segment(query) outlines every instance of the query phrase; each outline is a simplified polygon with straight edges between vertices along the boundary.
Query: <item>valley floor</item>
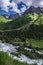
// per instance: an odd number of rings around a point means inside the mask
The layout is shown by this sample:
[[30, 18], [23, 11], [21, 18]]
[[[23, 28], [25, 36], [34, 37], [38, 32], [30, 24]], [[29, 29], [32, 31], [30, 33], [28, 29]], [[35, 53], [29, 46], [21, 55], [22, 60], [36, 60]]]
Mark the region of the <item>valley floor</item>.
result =
[[[0, 63], [1, 63], [1, 65], [3, 65], [3, 61], [4, 61], [4, 65], [6, 65], [6, 61], [8, 65], [14, 65], [15, 64], [15, 65], [19, 65], [20, 64], [20, 65], [39, 65], [40, 64], [40, 65], [43, 64], [43, 50], [34, 50], [30, 48], [28, 48], [24, 46], [16, 46], [5, 42], [3, 42], [0, 40], [0, 54], [1, 56], [0, 56], [1, 57], [0, 60], [1, 62]], [[9, 56], [10, 56], [11, 58], [14, 58], [9, 60]], [[7, 52], [7, 54], [5, 53], [4, 52]], [[11, 63], [10, 60], [13, 62]], [[6, 57], [8, 58], [6, 59]], [[19, 60], [18, 62], [17, 60]], [[7, 55], [7, 54], [9, 54]], [[8, 55], [10, 55], [8, 56]], [[26, 62], [24, 63], [24, 62]], [[12, 63], [14, 63], [12, 64]], [[2, 51], [3, 51], [3, 52]], [[8, 56], [8, 57], [7, 56]], [[8, 60], [7, 59], [8, 59]], [[13, 59], [14, 59], [14, 60]], [[13, 60], [13, 61], [12, 60]], [[22, 63], [23, 62], [23, 63]], [[27, 64], [26, 64], [27, 63]]]

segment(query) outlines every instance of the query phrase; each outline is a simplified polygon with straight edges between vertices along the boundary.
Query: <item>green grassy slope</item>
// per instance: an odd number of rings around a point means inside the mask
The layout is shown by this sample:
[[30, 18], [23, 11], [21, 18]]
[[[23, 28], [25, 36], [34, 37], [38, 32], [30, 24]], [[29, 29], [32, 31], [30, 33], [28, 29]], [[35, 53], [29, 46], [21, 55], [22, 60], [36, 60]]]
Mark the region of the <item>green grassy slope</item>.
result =
[[[28, 64], [24, 63], [17, 61], [19, 60], [14, 60], [7, 55], [9, 54], [2, 52], [0, 52], [0, 65], [30, 65]], [[35, 65], [34, 63], [33, 65]]]
[[35, 21], [35, 23], [33, 24], [38, 25], [43, 24], [43, 15], [41, 15], [39, 19]]
[[8, 19], [4, 18], [1, 14], [0, 17], [0, 22], [6, 22], [7, 20]]
[[1, 15], [0, 15], [0, 23], [5, 23], [9, 21], [12, 21], [7, 19], [3, 16]]

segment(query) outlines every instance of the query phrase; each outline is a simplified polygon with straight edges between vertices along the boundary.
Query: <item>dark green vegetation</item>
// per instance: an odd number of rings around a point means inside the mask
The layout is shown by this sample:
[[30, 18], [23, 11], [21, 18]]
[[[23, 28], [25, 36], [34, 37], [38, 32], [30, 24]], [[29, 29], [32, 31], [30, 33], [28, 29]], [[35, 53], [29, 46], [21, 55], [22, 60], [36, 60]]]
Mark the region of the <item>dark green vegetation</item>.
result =
[[[11, 29], [15, 29], [23, 26], [31, 21], [34, 19], [34, 16], [32, 14], [29, 14], [25, 16], [25, 15], [20, 17], [18, 19], [15, 20], [13, 20], [9, 22], [6, 22], [6, 23], [0, 23], [0, 30], [11, 30], [12, 31]], [[5, 19], [3, 16], [2, 19], [3, 20], [3, 18]], [[0, 18], [1, 18], [1, 15]], [[1, 19], [0, 19], [1, 20]], [[1, 22], [2, 22], [2, 21]]]
[[[21, 46], [18, 48], [18, 53], [20, 54], [24, 54], [29, 57], [35, 59], [41, 59], [39, 58], [43, 59], [43, 55], [41, 55], [36, 52], [35, 51], [35, 50], [39, 50], [42, 49], [43, 51], [43, 15], [34, 14], [36, 15], [31, 14], [27, 14], [27, 15], [22, 16], [15, 20], [8, 21], [6, 22], [5, 18], [0, 16], [0, 39], [4, 41], [3, 42], [5, 41], [11, 43], [9, 44], [17, 45]], [[3, 65], [27, 65], [29, 64], [22, 63], [12, 59], [5, 53], [1, 52], [0, 55], [1, 55], [0, 58], [1, 56], [0, 61], [1, 59], [0, 64]], [[33, 49], [33, 51], [29, 52], [31, 51], [24, 50], [24, 47], [27, 47]], [[13, 53], [11, 54], [18, 55], [17, 53]], [[1, 20], [1, 18], [2, 18], [2, 19]], [[6, 58], [7, 58], [7, 59], [6, 60]]]
[[[7, 55], [9, 54], [2, 52], [0, 52], [0, 65], [30, 65], [30, 64], [19, 62], [18, 60], [14, 60]], [[35, 65], [37, 64], [33, 64], [31, 65]]]
[[[9, 42], [15, 45], [22, 45], [22, 44], [25, 44], [25, 46], [30, 46], [31, 45], [32, 47], [37, 47], [43, 49], [43, 15], [34, 14], [34, 15], [33, 14], [27, 14], [27, 15], [24, 15], [15, 20], [13, 20], [9, 22], [3, 23], [2, 22], [0, 23], [0, 39], [6, 40], [7, 42]], [[26, 41], [28, 41], [26, 42]], [[27, 42], [29, 42], [27, 43]], [[28, 40], [27, 40], [28, 39]]]

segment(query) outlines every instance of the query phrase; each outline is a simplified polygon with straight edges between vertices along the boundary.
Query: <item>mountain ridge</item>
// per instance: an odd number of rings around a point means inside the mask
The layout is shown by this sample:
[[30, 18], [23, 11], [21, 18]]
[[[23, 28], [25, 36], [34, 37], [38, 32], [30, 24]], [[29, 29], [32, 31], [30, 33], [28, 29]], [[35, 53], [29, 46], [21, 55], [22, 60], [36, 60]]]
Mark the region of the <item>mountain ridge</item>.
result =
[[32, 6], [26, 10], [23, 14], [27, 14], [30, 13], [35, 14], [33, 13], [39, 14], [43, 13], [43, 8], [39, 7], [36, 7]]

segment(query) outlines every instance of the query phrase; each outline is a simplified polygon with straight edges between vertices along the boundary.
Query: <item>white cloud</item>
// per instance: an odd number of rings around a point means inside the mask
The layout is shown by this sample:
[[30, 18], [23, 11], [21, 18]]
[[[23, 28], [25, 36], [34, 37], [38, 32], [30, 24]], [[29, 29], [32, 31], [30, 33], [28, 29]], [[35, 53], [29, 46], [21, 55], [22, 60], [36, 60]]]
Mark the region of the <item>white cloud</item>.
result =
[[43, 7], [43, 5], [41, 5], [42, 3], [40, 2], [43, 2], [43, 0], [33, 0], [32, 6], [33, 5], [35, 7]]
[[18, 13], [20, 13], [20, 9], [19, 11], [17, 4], [13, 2], [11, 2], [10, 6], [14, 8], [12, 10]]
[[0, 5], [3, 10], [8, 11], [8, 7], [6, 6], [10, 5], [10, 4], [9, 0], [0, 0], [0, 4], [2, 5]]
[[17, 4], [13, 2], [10, 3], [9, 0], [4, 1], [6, 0], [0, 0], [0, 7], [7, 12], [8, 12], [8, 6], [13, 7], [13, 9], [12, 10], [18, 13], [20, 13], [20, 11], [17, 7]]
[[21, 8], [21, 12], [24, 12], [27, 8], [24, 6]]
[[28, 4], [26, 5], [31, 6], [33, 2], [30, 0], [30, 1], [26, 3]]
[[39, 5], [43, 7], [43, 0], [39, 2]]

